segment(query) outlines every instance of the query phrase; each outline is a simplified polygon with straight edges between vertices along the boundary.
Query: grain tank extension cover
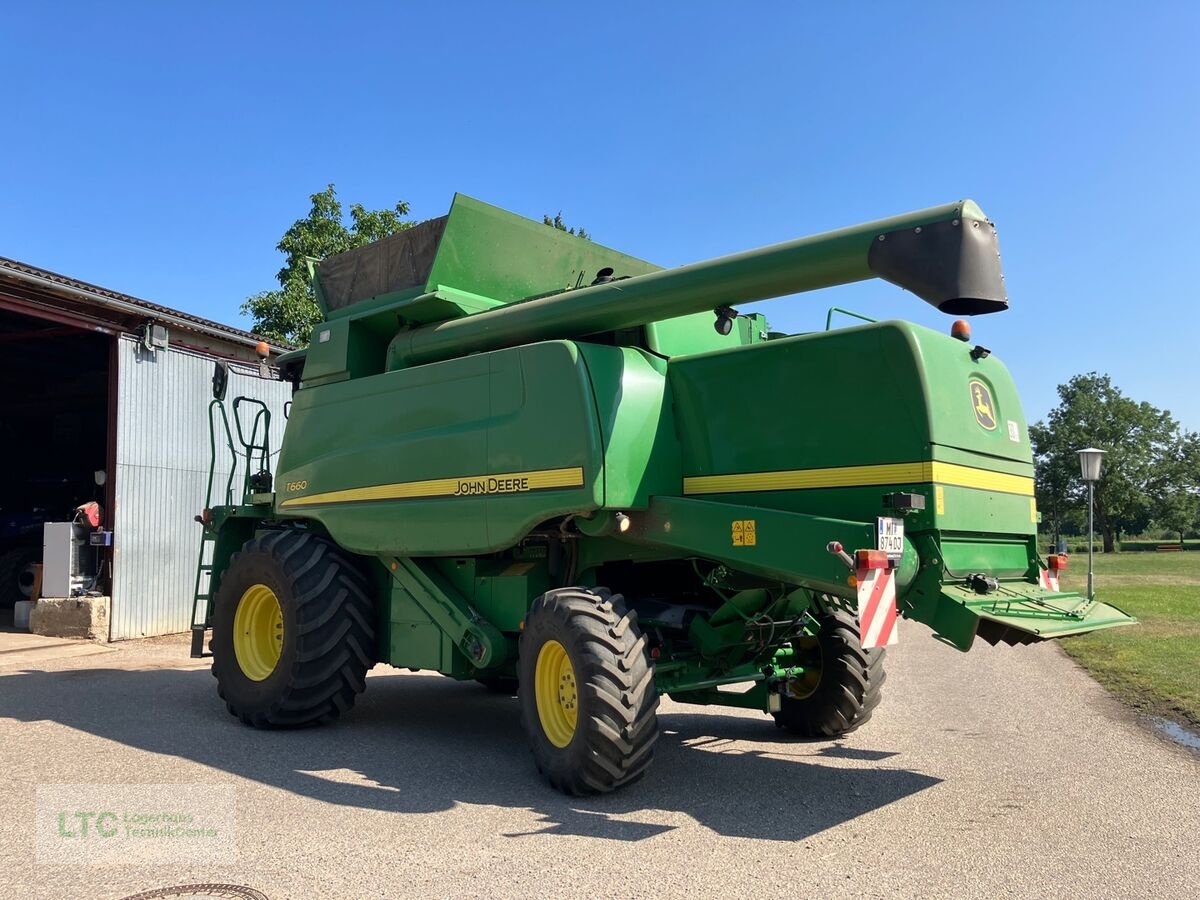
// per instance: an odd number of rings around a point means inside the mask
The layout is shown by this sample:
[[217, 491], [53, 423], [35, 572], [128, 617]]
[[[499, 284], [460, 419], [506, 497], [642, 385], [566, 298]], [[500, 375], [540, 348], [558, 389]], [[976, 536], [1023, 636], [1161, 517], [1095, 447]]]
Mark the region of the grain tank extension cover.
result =
[[327, 313], [342, 309], [360, 300], [425, 286], [436, 257], [438, 247], [449, 217], [443, 216], [417, 224], [371, 244], [327, 258], [317, 266]]
[[390, 294], [394, 300], [449, 288], [503, 304], [592, 283], [600, 269], [612, 268], [617, 277], [642, 275], [659, 269], [655, 265], [604, 246], [589, 239], [567, 233], [457, 193], [448, 215], [423, 222], [369, 245], [332, 256], [316, 266], [317, 293], [327, 316], [336, 317], [353, 304]]

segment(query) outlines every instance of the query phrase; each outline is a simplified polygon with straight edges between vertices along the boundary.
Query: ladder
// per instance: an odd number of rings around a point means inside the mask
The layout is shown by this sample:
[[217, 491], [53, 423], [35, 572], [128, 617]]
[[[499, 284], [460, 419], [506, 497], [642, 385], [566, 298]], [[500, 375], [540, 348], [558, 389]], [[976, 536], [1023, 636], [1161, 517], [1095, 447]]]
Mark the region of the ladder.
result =
[[[203, 527], [198, 557], [191, 622], [191, 658], [204, 658], [213, 655], [204, 648], [206, 633], [211, 626], [213, 595], [213, 580], [217, 535], [211, 527], [217, 455], [217, 422], [221, 424], [221, 432], [231, 465], [225, 484], [221, 505], [229, 507], [234, 505], [234, 479], [240, 467], [242, 474], [242, 503], [248, 502], [256, 487], [255, 480], [260, 476], [254, 472], [254, 464], [257, 458], [258, 473], [268, 472], [271, 459], [270, 442], [270, 410], [263, 401], [242, 396], [234, 400], [233, 429], [222, 396], [213, 398], [208, 407], [210, 447], [210, 461], [204, 510], [196, 519]], [[255, 409], [248, 436], [243, 428], [240, 409], [244, 404]], [[235, 447], [235, 429], [237, 441], [242, 447], [241, 455]]]
[[204, 648], [205, 636], [210, 625], [211, 605], [211, 577], [216, 540], [214, 535], [205, 526], [202, 536], [196, 577], [191, 625], [191, 658], [204, 658], [213, 655]]

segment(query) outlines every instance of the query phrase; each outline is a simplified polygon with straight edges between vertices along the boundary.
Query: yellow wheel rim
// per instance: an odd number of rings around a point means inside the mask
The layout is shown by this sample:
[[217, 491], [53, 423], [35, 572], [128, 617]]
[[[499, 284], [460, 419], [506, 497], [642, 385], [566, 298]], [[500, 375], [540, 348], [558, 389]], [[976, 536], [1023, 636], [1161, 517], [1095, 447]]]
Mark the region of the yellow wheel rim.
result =
[[234, 653], [242, 671], [250, 680], [263, 681], [275, 670], [281, 655], [283, 636], [282, 610], [277, 597], [271, 588], [261, 584], [256, 584], [247, 589], [239, 600], [234, 619], [233, 636]]
[[575, 733], [579, 700], [574, 668], [564, 646], [556, 640], [549, 640], [540, 648], [535, 667], [535, 697], [540, 723], [547, 738], [555, 747], [564, 748], [569, 745]]
[[801, 638], [796, 648], [806, 652], [809, 664], [805, 668], [804, 673], [798, 678], [789, 679], [787, 683], [787, 696], [792, 699], [801, 700], [813, 696], [820, 684], [822, 676], [822, 654], [819, 639], [814, 636]]

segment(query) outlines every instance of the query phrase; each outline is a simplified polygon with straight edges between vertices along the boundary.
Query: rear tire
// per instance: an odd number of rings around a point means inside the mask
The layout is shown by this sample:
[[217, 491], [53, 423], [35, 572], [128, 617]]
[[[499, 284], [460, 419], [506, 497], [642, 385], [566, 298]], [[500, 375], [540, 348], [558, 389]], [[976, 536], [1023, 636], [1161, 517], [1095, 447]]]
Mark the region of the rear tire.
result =
[[832, 738], [850, 733], [868, 721], [882, 697], [881, 689], [886, 677], [883, 666], [885, 651], [881, 649], [864, 650], [861, 645], [858, 621], [852, 614], [835, 609], [821, 617], [813, 655], [819, 655], [819, 677], [814, 683], [798, 679], [786, 686], [781, 695], [782, 709], [774, 715], [777, 726], [807, 738]]
[[330, 543], [305, 531], [277, 531], [250, 540], [234, 555], [222, 576], [213, 607], [212, 671], [229, 712], [248, 724], [258, 728], [299, 727], [332, 721], [351, 708], [365, 686], [365, 674], [376, 661], [375, 610], [365, 580], [352, 561]]
[[529, 611], [520, 640], [519, 693], [523, 721], [537, 768], [557, 790], [573, 795], [603, 794], [635, 781], [647, 771], [659, 733], [656, 713], [658, 702], [653, 667], [634, 612], [626, 610], [621, 596], [574, 587], [552, 590], [537, 598]]

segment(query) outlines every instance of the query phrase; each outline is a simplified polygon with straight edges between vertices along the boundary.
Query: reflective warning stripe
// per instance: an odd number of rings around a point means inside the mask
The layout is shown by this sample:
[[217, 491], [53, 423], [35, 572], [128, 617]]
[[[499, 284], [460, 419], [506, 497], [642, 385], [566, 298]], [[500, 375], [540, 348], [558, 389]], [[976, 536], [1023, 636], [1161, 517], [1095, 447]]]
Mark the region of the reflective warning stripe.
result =
[[883, 485], [932, 483], [1029, 496], [1034, 496], [1034, 483], [1031, 477], [1015, 475], [944, 462], [927, 461], [910, 463], [818, 468], [769, 472], [685, 477], [683, 483], [684, 495], [796, 490]]
[[582, 466], [557, 469], [437, 479], [379, 485], [316, 493], [284, 500], [280, 506], [287, 508], [369, 501], [506, 494], [560, 488], [583, 487], [584, 477]]
[[858, 569], [856, 573], [857, 581], [857, 603], [862, 649], [872, 649], [898, 643], [897, 608], [894, 573], [893, 569]]
[[1039, 577], [1040, 587], [1045, 591], [1057, 593], [1061, 590], [1057, 572], [1052, 570], [1044, 568], [1040, 570], [1040, 579]]

